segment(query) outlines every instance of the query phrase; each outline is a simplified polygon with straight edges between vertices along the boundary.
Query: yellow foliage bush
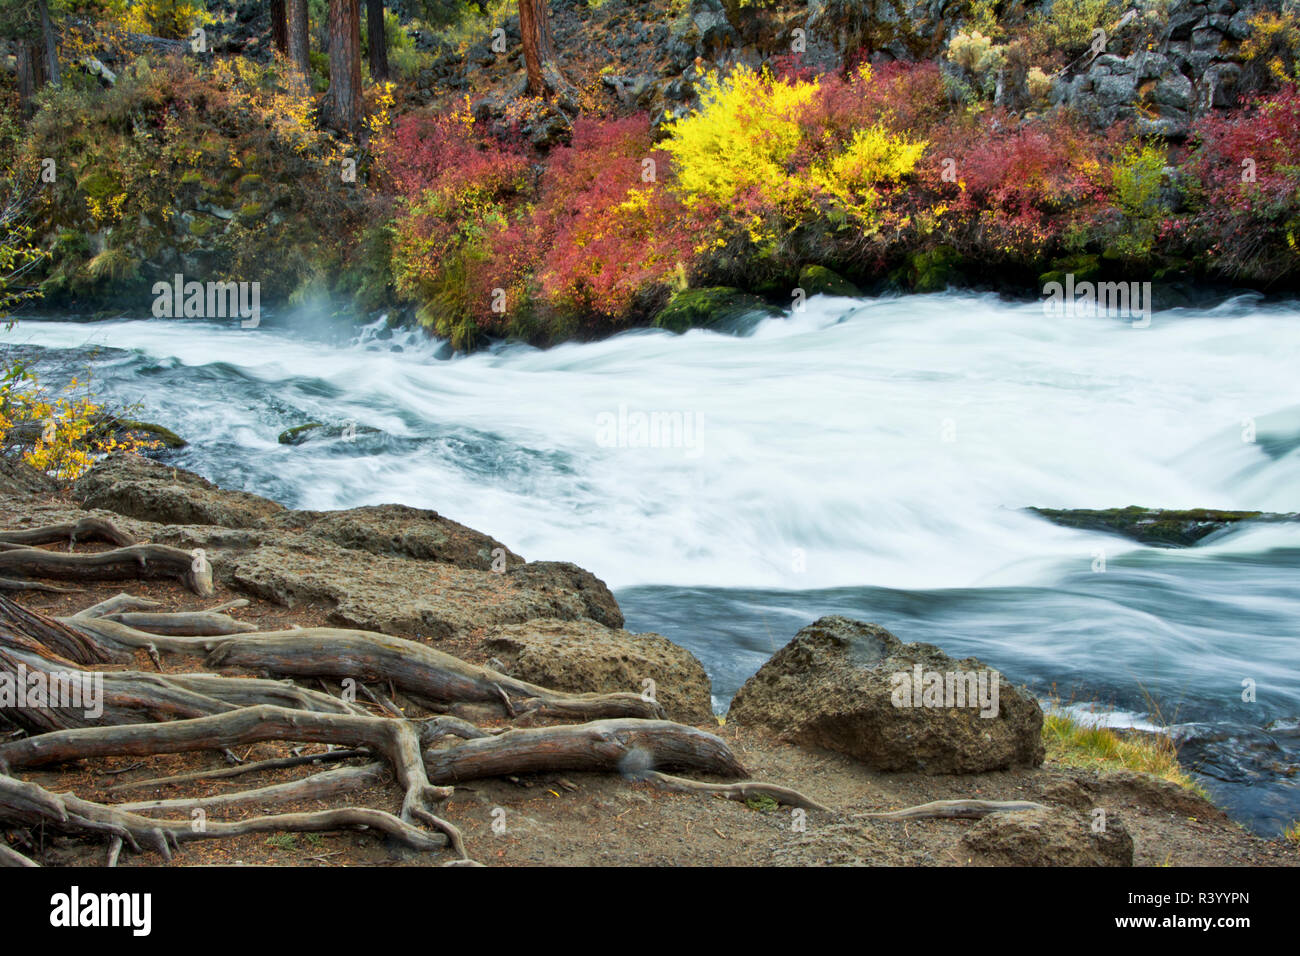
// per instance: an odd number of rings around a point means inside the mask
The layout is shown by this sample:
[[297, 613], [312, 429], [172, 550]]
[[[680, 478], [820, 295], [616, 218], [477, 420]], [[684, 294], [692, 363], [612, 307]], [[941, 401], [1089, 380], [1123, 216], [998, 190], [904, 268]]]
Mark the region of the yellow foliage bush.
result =
[[[709, 206], [747, 226], [750, 240], [759, 245], [776, 240], [778, 228], [827, 217], [833, 222], [851, 220], [866, 235], [880, 228], [875, 216], [879, 187], [898, 183], [912, 171], [927, 146], [872, 123], [840, 132], [820, 100], [822, 81], [787, 80], [742, 67], [724, 79], [714, 76], [705, 81], [699, 110], [672, 123], [663, 147], [674, 159], [676, 186], [689, 207]], [[869, 83], [870, 69], [863, 67], [854, 82]]]

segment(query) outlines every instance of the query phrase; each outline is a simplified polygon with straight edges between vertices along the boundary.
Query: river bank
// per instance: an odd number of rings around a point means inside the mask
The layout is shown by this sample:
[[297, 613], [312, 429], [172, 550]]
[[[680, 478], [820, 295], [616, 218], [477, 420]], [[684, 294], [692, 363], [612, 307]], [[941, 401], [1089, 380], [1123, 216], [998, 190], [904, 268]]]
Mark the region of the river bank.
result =
[[[661, 698], [672, 715], [726, 739], [754, 776], [798, 788], [831, 809], [799, 815], [770, 806], [665, 794], [625, 779], [588, 773], [528, 774], [458, 786], [444, 812], [463, 831], [476, 859], [491, 864], [817, 865], [822, 864], [917, 865], [1126, 865], [1292, 865], [1300, 861], [1293, 847], [1255, 837], [1188, 790], [1145, 775], [1044, 764], [962, 774], [874, 771], [859, 761], [824, 748], [791, 745], [758, 726], [716, 721], [701, 711], [701, 690], [689, 653], [652, 636], [618, 631], [622, 615], [603, 584], [576, 567], [526, 562], [509, 551], [504, 574], [490, 570], [498, 542], [429, 513], [366, 508], [337, 514], [289, 512], [247, 493], [223, 492], [187, 474], [141, 461], [104, 465], [70, 491], [23, 492], [11, 481], [0, 495], [0, 526], [13, 530], [101, 515], [142, 540], [204, 549], [214, 569], [215, 594], [202, 599], [167, 581], [140, 581], [126, 589], [178, 611], [243, 597], [249, 604], [230, 613], [259, 630], [327, 625], [373, 626], [421, 640], [472, 662], [498, 664], [521, 676], [564, 681], [570, 690], [599, 691], [639, 684], [642, 671], [658, 675]], [[246, 837], [180, 853], [175, 863], [410, 864], [430, 863], [427, 855], [385, 846], [373, 837], [327, 834], [310, 840]], [[141, 760], [94, 758], [60, 771], [37, 769], [23, 776], [53, 789], [73, 788], [82, 798], [115, 800], [138, 779], [222, 766], [220, 756], [200, 754]], [[1041, 802], [1044, 810], [996, 814], [981, 820], [873, 820], [861, 815], [949, 798]], [[122, 590], [122, 582], [84, 585], [75, 596], [32, 593], [23, 602], [48, 613], [68, 613]], [[51, 841], [44, 863], [88, 863], [100, 853], [92, 843]], [[392, 791], [376, 785], [353, 798], [355, 803], [396, 810]], [[239, 755], [246, 760], [285, 756], [281, 745], [260, 744]], [[1105, 812], [1105, 837], [1087, 836], [1098, 807]], [[258, 779], [258, 785], [282, 782], [293, 775], [283, 770]], [[144, 788], [129, 799], [174, 795], [166, 789]], [[585, 634], [576, 644], [555, 644], [555, 634]], [[336, 804], [327, 800], [288, 809], [317, 810]], [[228, 788], [210, 781], [199, 792], [209, 794]], [[163, 673], [176, 673], [173, 658], [164, 655]], [[124, 853], [120, 865], [149, 861]]]

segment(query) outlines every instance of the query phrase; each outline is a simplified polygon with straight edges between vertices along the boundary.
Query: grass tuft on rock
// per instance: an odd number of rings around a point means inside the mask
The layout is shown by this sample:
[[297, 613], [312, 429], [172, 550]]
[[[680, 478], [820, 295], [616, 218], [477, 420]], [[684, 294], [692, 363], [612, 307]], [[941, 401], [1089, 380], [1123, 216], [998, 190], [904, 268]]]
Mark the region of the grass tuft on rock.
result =
[[1180, 765], [1176, 746], [1172, 738], [1163, 734], [1136, 733], [1128, 734], [1078, 721], [1067, 714], [1054, 710], [1045, 714], [1042, 733], [1047, 761], [1060, 765], [1099, 771], [1124, 769], [1147, 773], [1185, 788], [1207, 799], [1209, 795]]

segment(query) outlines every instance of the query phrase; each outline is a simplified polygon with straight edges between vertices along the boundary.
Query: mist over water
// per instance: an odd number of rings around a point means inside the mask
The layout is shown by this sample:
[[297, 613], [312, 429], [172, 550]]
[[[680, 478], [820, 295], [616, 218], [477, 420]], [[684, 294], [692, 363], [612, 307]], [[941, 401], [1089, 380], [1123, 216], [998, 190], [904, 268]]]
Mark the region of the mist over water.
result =
[[[1108, 317], [1046, 317], [1040, 306], [952, 294], [871, 300], [814, 298], [800, 314], [757, 322], [743, 334], [638, 332], [544, 351], [514, 345], [452, 359], [440, 343], [371, 326], [350, 339], [265, 323], [257, 330], [195, 320], [81, 323], [23, 320], [6, 341], [36, 348], [50, 381], [92, 365], [97, 391], [114, 402], [140, 402], [139, 416], [172, 427], [192, 444], [168, 458], [217, 482], [317, 510], [393, 501], [432, 509], [494, 536], [530, 559], [571, 560], [614, 586], [632, 630], [655, 630], [692, 649], [709, 669], [719, 710], [752, 672], [801, 627], [826, 613], [840, 613], [881, 623], [906, 641], [931, 641], [955, 656], [976, 655], [1040, 693], [1111, 708], [1111, 721], [1168, 723], [1188, 741], [1183, 758], [1230, 809], [1267, 833], [1300, 816], [1300, 791], [1288, 778], [1300, 755], [1300, 525], [1246, 525], [1185, 550], [1149, 548], [1113, 536], [1053, 527], [1023, 507], [1207, 507], [1292, 512], [1300, 506], [1300, 309], [1239, 298], [1213, 309], [1157, 312], [1149, 329]], [[280, 431], [311, 421], [358, 424], [358, 438], [278, 445]], [[1256, 681], [1258, 702], [1241, 701], [1244, 679]]]

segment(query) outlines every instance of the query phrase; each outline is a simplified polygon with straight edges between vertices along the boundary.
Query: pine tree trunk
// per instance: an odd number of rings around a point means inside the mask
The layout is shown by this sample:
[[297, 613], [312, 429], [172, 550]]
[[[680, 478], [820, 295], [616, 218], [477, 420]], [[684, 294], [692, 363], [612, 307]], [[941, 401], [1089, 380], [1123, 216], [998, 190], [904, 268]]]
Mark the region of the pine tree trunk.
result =
[[359, 0], [330, 0], [329, 34], [330, 38], [330, 85], [329, 89], [330, 119], [333, 125], [340, 130], [355, 132], [359, 125], [362, 108], [361, 87], [360, 32], [360, 19]]
[[543, 70], [545, 55], [543, 43], [548, 31], [543, 22], [547, 14], [545, 0], [518, 0], [521, 37], [527, 75], [527, 90], [530, 95], [541, 96], [547, 91]]
[[41, 26], [45, 60], [45, 71], [49, 82], [56, 86], [60, 86], [60, 76], [61, 72], [58, 58], [57, 41], [53, 25], [49, 13], [47, 0], [39, 0], [38, 5]]
[[375, 82], [383, 82], [389, 78], [389, 68], [386, 44], [386, 35], [384, 21], [384, 0], [367, 0], [367, 27], [369, 46], [369, 62], [371, 77]]
[[310, 48], [307, 0], [287, 0], [287, 34], [289, 58], [304, 77], [310, 76], [310, 65], [309, 54]]
[[286, 0], [271, 0], [270, 6], [271, 22], [271, 31], [273, 46], [278, 53], [287, 54], [288, 50], [288, 30], [286, 18]]
[[45, 61], [39, 48], [35, 43], [19, 40], [16, 44], [16, 75], [20, 106], [29, 115], [34, 109], [34, 96], [45, 82], [44, 71]]

